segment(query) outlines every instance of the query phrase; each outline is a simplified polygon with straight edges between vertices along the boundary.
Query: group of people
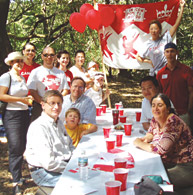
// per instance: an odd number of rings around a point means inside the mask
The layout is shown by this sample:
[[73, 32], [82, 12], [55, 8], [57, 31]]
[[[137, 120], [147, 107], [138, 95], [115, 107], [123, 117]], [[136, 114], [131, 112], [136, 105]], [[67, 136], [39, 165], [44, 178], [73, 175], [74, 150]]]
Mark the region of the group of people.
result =
[[193, 70], [189, 67], [179, 62], [176, 57], [178, 53], [177, 46], [173, 43], [170, 42], [165, 45], [164, 52], [167, 62], [165, 66], [158, 72], [156, 77], [151, 76], [147, 76], [141, 79], [140, 85], [144, 98], [142, 102], [142, 109], [141, 122], [144, 128], [147, 132], [146, 136], [142, 138], [138, 138], [134, 141], [134, 145], [146, 151], [156, 153], [161, 156], [171, 182], [174, 186], [174, 189], [180, 194], [191, 194], [193, 191], [193, 139], [191, 130], [189, 126], [190, 124], [190, 120], [193, 109]]
[[149, 26], [149, 30], [151, 35], [151, 40], [147, 41], [142, 50], [137, 55], [137, 60], [141, 62], [146, 62], [151, 64], [152, 68], [150, 71], [150, 76], [147, 76], [141, 79], [140, 85], [144, 98], [142, 102], [142, 109], [141, 122], [145, 130], [147, 130], [145, 137], [134, 139], [134, 145], [146, 151], [159, 154], [161, 156], [171, 182], [174, 186], [174, 190], [179, 194], [193, 194], [193, 139], [190, 127], [193, 114], [193, 70], [189, 67], [179, 62], [177, 59], [179, 53], [176, 44], [172, 43], [172, 38], [176, 32], [182, 18], [185, 2], [184, 0], [180, 0], [180, 11], [177, 20], [170, 30], [161, 35], [162, 27], [160, 22], [156, 20], [152, 21]]
[[[86, 134], [97, 131], [96, 120], [96, 108], [109, 96], [110, 92], [107, 88], [105, 93], [103, 92], [104, 76], [95, 62], [89, 62], [87, 72], [83, 66], [85, 62], [85, 52], [79, 49], [75, 54], [75, 65], [70, 68], [71, 64], [70, 54], [66, 50], [59, 52], [56, 56], [54, 48], [48, 47], [44, 48], [41, 55], [43, 63], [41, 66], [35, 62], [36, 46], [31, 43], [27, 43], [23, 49], [23, 55], [19, 52], [11, 52], [5, 60], [5, 63], [11, 67], [10, 71], [2, 75], [0, 79], [0, 100], [8, 102], [6, 110], [3, 116], [3, 123], [5, 127], [8, 141], [9, 153], [9, 169], [12, 174], [15, 192], [19, 189], [18, 184], [22, 182], [22, 178], [21, 171], [24, 151], [28, 163], [32, 178], [37, 185], [54, 187], [80, 140]], [[137, 55], [138, 61], [151, 63], [153, 68], [150, 72], [150, 76], [147, 76], [141, 80], [140, 84], [143, 96], [141, 122], [147, 133], [145, 137], [136, 139], [133, 145], [149, 152], [160, 154], [171, 181], [176, 191], [193, 186], [193, 141], [190, 128], [190, 119], [193, 109], [193, 70], [178, 61], [177, 58], [178, 53], [177, 46], [172, 42], [172, 38], [176, 31], [181, 21], [185, 1], [180, 1], [181, 10], [174, 26], [161, 37], [161, 24], [157, 21], [150, 22], [150, 33], [152, 37], [142, 52]], [[30, 117], [29, 107], [33, 107], [32, 108]]]
[[[10, 67], [10, 71], [3, 74], [0, 78], [0, 100], [8, 103], [2, 118], [8, 140], [9, 156], [9, 171], [11, 172], [15, 193], [19, 189], [18, 185], [23, 183], [22, 174], [22, 165], [24, 152], [26, 151], [26, 157], [27, 161], [31, 167], [43, 167], [49, 176], [49, 171], [55, 171], [56, 166], [60, 166], [61, 162], [54, 164], [52, 160], [57, 158], [58, 154], [60, 153], [59, 161], [64, 160], [66, 164], [71, 155], [72, 150], [76, 146], [83, 135], [97, 131], [96, 120], [96, 106], [91, 98], [84, 93], [88, 87], [87, 83], [82, 76], [68, 69], [71, 62], [69, 53], [66, 51], [61, 51], [56, 56], [54, 48], [48, 47], [43, 49], [41, 56], [43, 62], [42, 66], [35, 62], [36, 49], [35, 45], [31, 43], [27, 43], [21, 52], [13, 52], [8, 55], [4, 62]], [[38, 120], [46, 124], [44, 128], [40, 122], [36, 125], [45, 130], [52, 129], [45, 134], [39, 130], [37, 134], [39, 137], [44, 136], [52, 137], [52, 140], [46, 139], [47, 143], [51, 145], [44, 145], [50, 149], [47, 153], [42, 152], [47, 156], [53, 156], [53, 159], [49, 159], [47, 166], [38, 162], [34, 163], [35, 159], [41, 159], [37, 156], [31, 159], [31, 149], [33, 152], [37, 150], [31, 147], [37, 145], [40, 149], [43, 142], [43, 137], [38, 146], [36, 136], [28, 136], [28, 144], [26, 149], [26, 141], [27, 131], [29, 135], [31, 130]], [[104, 74], [97, 69], [97, 64], [92, 62], [89, 66], [90, 75], [92, 74], [92, 79], [86, 71], [85, 74], [90, 79], [89, 84], [91, 83], [97, 95], [98, 100], [96, 103], [98, 107], [107, 97], [110, 91], [107, 91], [105, 95], [102, 90], [104, 82]], [[75, 64], [72, 68], [77, 66], [77, 70], [83, 66], [85, 59], [85, 53], [80, 49], [75, 56]], [[64, 121], [66, 126], [62, 130], [60, 123], [55, 128], [54, 121], [57, 125], [59, 114], [61, 117], [61, 122], [64, 127]], [[66, 146], [52, 148], [58, 141], [61, 145], [66, 144]], [[34, 180], [39, 186], [42, 183], [32, 174]], [[100, 84], [95, 89], [95, 84], [99, 80]], [[58, 96], [57, 106], [53, 103]], [[49, 103], [47, 99], [51, 100], [55, 99]], [[59, 168], [60, 172], [65, 168]], [[48, 125], [51, 120], [52, 126]], [[51, 186], [56, 185], [53, 182]], [[62, 100], [63, 104], [58, 100]], [[61, 134], [64, 134], [62, 139]], [[31, 146], [31, 139], [33, 144]], [[40, 152], [44, 151], [43, 148]], [[99, 74], [101, 75], [99, 79]]]

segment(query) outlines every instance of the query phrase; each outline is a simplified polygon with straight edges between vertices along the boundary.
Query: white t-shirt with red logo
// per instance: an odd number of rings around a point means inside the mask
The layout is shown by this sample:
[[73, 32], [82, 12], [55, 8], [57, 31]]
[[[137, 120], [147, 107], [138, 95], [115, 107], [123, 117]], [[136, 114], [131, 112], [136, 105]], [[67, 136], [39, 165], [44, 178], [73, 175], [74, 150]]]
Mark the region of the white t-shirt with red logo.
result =
[[46, 91], [49, 90], [57, 90], [61, 92], [65, 89], [69, 89], [69, 88], [66, 77], [63, 71], [60, 70], [55, 67], [54, 67], [51, 69], [46, 68], [43, 66], [41, 66], [33, 70], [32, 71], [28, 79], [27, 84], [28, 88], [30, 89], [37, 90], [38, 94], [42, 97], [43, 97]]

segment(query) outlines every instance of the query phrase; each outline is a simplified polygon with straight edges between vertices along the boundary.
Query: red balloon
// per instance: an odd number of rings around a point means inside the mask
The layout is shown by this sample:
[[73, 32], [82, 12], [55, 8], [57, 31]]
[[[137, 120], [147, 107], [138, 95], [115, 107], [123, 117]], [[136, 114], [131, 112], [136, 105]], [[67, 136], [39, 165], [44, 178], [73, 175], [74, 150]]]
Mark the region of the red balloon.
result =
[[105, 7], [100, 10], [101, 20], [101, 24], [106, 27], [112, 24], [115, 18], [115, 14], [113, 9], [110, 7]]
[[98, 29], [101, 24], [101, 17], [98, 11], [93, 9], [94, 10], [89, 10], [86, 15], [86, 17], [85, 15], [86, 22], [90, 28], [94, 30], [98, 30]]
[[86, 23], [85, 18], [82, 14], [75, 12], [76, 13], [72, 13], [70, 17], [70, 23], [73, 28], [77, 31], [81, 33], [82, 33], [84, 32], [86, 27]]
[[85, 16], [88, 11], [92, 9], [94, 9], [92, 5], [87, 3], [85, 4], [83, 4], [80, 8], [80, 13]]

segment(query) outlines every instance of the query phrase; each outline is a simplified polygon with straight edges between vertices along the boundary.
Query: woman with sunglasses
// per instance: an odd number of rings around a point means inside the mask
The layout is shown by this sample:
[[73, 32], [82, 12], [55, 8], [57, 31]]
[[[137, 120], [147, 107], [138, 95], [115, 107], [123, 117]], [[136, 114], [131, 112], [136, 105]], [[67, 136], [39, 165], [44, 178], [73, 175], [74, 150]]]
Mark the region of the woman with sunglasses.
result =
[[36, 48], [34, 44], [29, 42], [27, 43], [26, 43], [22, 50], [23, 54], [26, 58], [24, 60], [24, 65], [21, 71], [20, 72], [20, 73], [25, 79], [27, 83], [27, 81], [29, 76], [32, 70], [40, 66], [40, 65], [36, 63], [34, 59], [36, 54]]

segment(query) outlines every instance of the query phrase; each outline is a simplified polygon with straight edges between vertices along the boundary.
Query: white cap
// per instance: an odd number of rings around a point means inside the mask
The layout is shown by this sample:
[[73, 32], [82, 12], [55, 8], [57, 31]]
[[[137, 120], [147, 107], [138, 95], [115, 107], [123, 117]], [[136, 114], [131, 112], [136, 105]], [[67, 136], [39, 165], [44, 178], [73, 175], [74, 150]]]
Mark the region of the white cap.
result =
[[100, 79], [98, 78], [104, 77], [104, 73], [100, 72], [96, 72], [94, 76], [95, 79]]
[[22, 54], [21, 52], [11, 52], [10, 55], [9, 53], [7, 57], [4, 61], [5, 63], [10, 66], [10, 62], [17, 59], [23, 59], [24, 61], [25, 58]]
[[97, 63], [93, 61], [90, 61], [88, 64], [87, 69], [91, 68], [92, 67]]

